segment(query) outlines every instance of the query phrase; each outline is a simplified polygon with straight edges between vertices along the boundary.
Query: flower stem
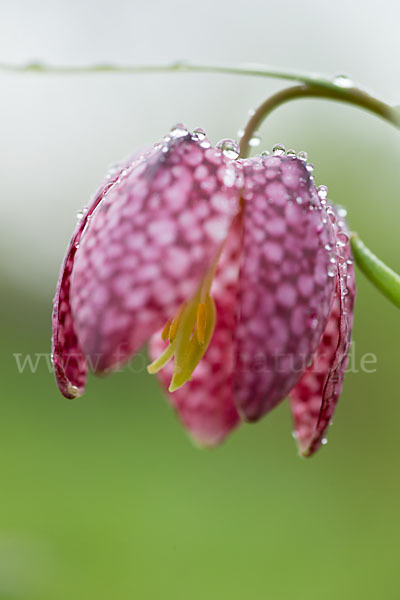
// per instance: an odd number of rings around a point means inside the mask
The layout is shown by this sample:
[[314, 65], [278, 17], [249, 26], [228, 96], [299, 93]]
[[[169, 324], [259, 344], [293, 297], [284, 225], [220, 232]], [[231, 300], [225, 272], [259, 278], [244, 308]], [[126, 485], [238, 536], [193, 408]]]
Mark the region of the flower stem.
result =
[[299, 85], [290, 87], [282, 90], [271, 96], [260, 105], [249, 120], [245, 128], [240, 143], [241, 157], [248, 156], [250, 148], [250, 142], [255, 133], [259, 128], [261, 124], [272, 111], [288, 101], [298, 98], [303, 98], [308, 97], [329, 99], [352, 104], [371, 112], [400, 129], [400, 117], [397, 109], [381, 101], [356, 87], [343, 88], [338, 86], [318, 86], [314, 85]]
[[394, 271], [386, 265], [375, 255], [369, 250], [355, 232], [351, 237], [351, 243], [353, 254], [357, 264], [369, 280], [396, 306], [400, 309], [400, 276]]
[[135, 65], [99, 64], [91, 65], [50, 65], [38, 62], [34, 62], [20, 65], [0, 64], [0, 71], [14, 73], [68, 74], [88, 74], [109, 73], [119, 74], [185, 72], [195, 72], [225, 74], [232, 74], [248, 76], [259, 76], [301, 82], [308, 85], [313, 85], [330, 89], [337, 87], [333, 80], [318, 74], [308, 74], [300, 72], [290, 72], [259, 64], [241, 64], [235, 65], [198, 63], [186, 61], [176, 61], [171, 63], [163, 64]]

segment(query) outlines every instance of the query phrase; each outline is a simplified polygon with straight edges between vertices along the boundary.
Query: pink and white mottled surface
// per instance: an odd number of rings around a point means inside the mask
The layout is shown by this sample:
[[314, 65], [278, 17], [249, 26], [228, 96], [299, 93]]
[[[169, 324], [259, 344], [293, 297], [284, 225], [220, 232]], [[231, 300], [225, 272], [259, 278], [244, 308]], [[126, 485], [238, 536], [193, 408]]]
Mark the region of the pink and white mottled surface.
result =
[[[71, 398], [83, 392], [88, 364], [93, 372], [105, 372], [126, 361], [150, 338], [150, 354], [155, 359], [166, 347], [159, 332], [184, 302], [192, 299], [215, 261], [219, 263], [210, 289], [217, 307], [217, 321], [211, 343], [188, 383], [168, 396], [186, 428], [201, 445], [216, 445], [242, 420], [258, 420], [290, 393], [300, 452], [311, 455], [321, 442], [339, 396], [351, 336], [354, 284], [346, 226], [341, 215], [326, 205], [325, 194], [319, 195], [307, 163], [293, 156], [277, 155], [241, 160], [212, 147], [204, 137], [181, 130], [138, 159], [121, 167], [113, 180], [104, 185], [76, 229], [63, 265], [55, 299], [53, 319], [53, 360], [58, 384], [63, 394]], [[324, 350], [322, 374], [309, 365], [311, 358]], [[173, 370], [169, 362], [158, 375], [167, 389]]]

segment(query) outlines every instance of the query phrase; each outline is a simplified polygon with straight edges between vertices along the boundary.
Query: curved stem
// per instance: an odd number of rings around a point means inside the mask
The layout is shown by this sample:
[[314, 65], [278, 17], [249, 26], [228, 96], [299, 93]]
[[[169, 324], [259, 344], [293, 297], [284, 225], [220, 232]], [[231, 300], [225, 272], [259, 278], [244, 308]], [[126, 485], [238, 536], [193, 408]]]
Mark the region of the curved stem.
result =
[[337, 87], [333, 80], [319, 74], [310, 74], [299, 72], [291, 72], [259, 64], [241, 64], [235, 65], [198, 63], [186, 61], [177, 61], [165, 64], [131, 65], [101, 64], [76, 66], [66, 65], [48, 65], [44, 63], [34, 62], [21, 65], [0, 64], [0, 71], [12, 73], [70, 74], [87, 74], [110, 73], [118, 74], [183, 72], [196, 72], [267, 77], [312, 84], [329, 89]]
[[356, 87], [342, 88], [335, 86], [334, 88], [318, 87], [314, 85], [297, 85], [282, 90], [271, 96], [258, 107], [246, 125], [243, 135], [240, 141], [240, 153], [241, 157], [246, 157], [249, 152], [250, 141], [264, 120], [272, 111], [288, 101], [298, 98], [302, 98], [309, 97], [330, 99], [352, 104], [371, 112], [385, 120], [400, 129], [400, 119], [398, 111], [393, 107], [379, 100]]
[[351, 243], [353, 254], [357, 264], [369, 280], [396, 306], [400, 309], [400, 276], [394, 271], [386, 265], [375, 255], [367, 247], [358, 236], [354, 232], [351, 237]]

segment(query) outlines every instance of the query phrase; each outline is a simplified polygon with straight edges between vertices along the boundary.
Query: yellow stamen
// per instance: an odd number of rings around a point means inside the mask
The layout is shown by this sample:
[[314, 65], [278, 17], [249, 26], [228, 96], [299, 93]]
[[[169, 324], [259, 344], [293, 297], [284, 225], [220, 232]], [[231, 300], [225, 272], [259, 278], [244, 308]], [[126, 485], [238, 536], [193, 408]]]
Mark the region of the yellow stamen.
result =
[[161, 337], [164, 342], [168, 340], [166, 339], [169, 339], [169, 336], [171, 324], [171, 320], [172, 319], [168, 320], [163, 329], [161, 333]]
[[167, 364], [174, 354], [175, 348], [173, 343], [170, 343], [161, 355], [151, 364], [147, 366], [147, 370], [151, 375], [156, 373]]
[[[214, 302], [211, 296], [207, 295], [204, 302], [200, 302], [200, 291], [191, 301], [186, 303], [181, 307], [169, 326], [169, 336], [170, 342], [162, 354], [146, 368], [150, 374], [156, 373], [161, 369], [174, 357], [174, 364], [173, 375], [169, 390], [174, 391], [180, 387], [187, 381], [191, 379], [194, 370], [209, 346], [216, 323], [216, 311]], [[167, 329], [168, 322], [163, 330], [162, 335]]]
[[196, 294], [192, 298], [181, 305], [173, 319], [167, 321], [160, 335], [165, 342], [169, 338], [169, 344], [160, 356], [147, 367], [148, 372], [152, 374], [156, 373], [162, 368], [173, 358], [174, 362], [173, 374], [169, 389], [170, 393], [179, 388], [191, 378], [194, 371], [209, 346], [216, 323], [216, 310], [214, 301], [210, 294], [212, 283], [223, 247], [222, 245], [210, 268], [205, 274]]
[[168, 337], [171, 343], [172, 342], [173, 342], [176, 336], [179, 325], [185, 308], [185, 303], [182, 304], [182, 305], [175, 316], [172, 320], [170, 324], [169, 333]]
[[170, 386], [168, 391], [172, 392], [184, 385], [187, 381], [191, 379], [194, 370], [206, 351], [211, 340], [216, 321], [216, 310], [214, 301], [211, 296], [208, 296], [205, 303], [206, 321], [205, 334], [203, 343], [198, 342], [197, 335], [193, 335], [186, 345], [182, 353], [183, 359], [178, 368], [174, 372]]
[[203, 301], [197, 305], [196, 326], [196, 331], [198, 342], [203, 345], [204, 345], [206, 333], [207, 315], [206, 309], [206, 305]]

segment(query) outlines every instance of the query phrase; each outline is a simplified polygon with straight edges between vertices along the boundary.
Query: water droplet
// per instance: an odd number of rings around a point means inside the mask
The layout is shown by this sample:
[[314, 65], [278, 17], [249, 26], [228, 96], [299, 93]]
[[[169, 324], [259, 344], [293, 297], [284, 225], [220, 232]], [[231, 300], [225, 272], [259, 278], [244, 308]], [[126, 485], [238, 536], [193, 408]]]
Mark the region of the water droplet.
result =
[[250, 108], [248, 111], [248, 114], [250, 117], [254, 115], [255, 113], [256, 112], [254, 108]]
[[235, 140], [226, 138], [221, 140], [217, 143], [216, 148], [220, 150], [225, 157], [232, 159], [237, 159], [240, 153], [240, 149], [239, 145]]
[[294, 439], [297, 439], [297, 433], [296, 431], [292, 431], [292, 434], [291, 434]]
[[288, 149], [286, 153], [287, 156], [292, 157], [296, 157], [296, 151], [293, 149]]
[[242, 138], [244, 134], [245, 133], [243, 128], [240, 128], [237, 132], [237, 134], [238, 138]]
[[79, 247], [79, 242], [75, 242], [75, 244], [74, 245], [77, 250]]
[[200, 142], [200, 146], [205, 149], [209, 149], [211, 146], [211, 145], [210, 141], [206, 138]]
[[349, 236], [344, 232], [339, 232], [337, 235], [337, 245], [340, 247], [345, 247], [347, 244], [349, 240]]
[[339, 75], [335, 75], [333, 79], [333, 83], [337, 86], [343, 88], [350, 88], [354, 86], [353, 82], [350, 78], [350, 77], [344, 74], [337, 74]]
[[299, 196], [297, 197], [296, 198], [296, 202], [297, 204], [301, 204], [303, 203], [303, 199]]
[[321, 443], [322, 445], [326, 445], [328, 442], [327, 438], [322, 438]]
[[275, 144], [273, 147], [273, 154], [276, 156], [281, 156], [285, 155], [285, 146], [282, 144]]
[[261, 156], [264, 157], [270, 156], [270, 152], [267, 150], [265, 150], [261, 152]]
[[336, 221], [336, 216], [334, 211], [331, 206], [328, 206], [326, 211], [328, 216], [332, 223], [335, 223]]
[[261, 141], [261, 137], [259, 133], [255, 132], [249, 141], [249, 146], [252, 147], [256, 147], [260, 145]]
[[349, 265], [349, 266], [353, 264], [353, 261], [351, 259], [347, 259], [347, 265]]
[[306, 169], [307, 167], [307, 171], [310, 173], [312, 173], [314, 169], [314, 165], [312, 163], [308, 163]]
[[307, 152], [303, 151], [299, 151], [297, 155], [298, 159], [302, 160], [303, 161], [307, 161], [308, 157], [308, 156]]
[[325, 245], [325, 249], [328, 251], [331, 251], [332, 249], [332, 245], [328, 243]]
[[193, 132], [192, 136], [194, 140], [200, 141], [204, 140], [206, 138], [206, 134], [205, 130], [199, 127], [199, 128], [194, 129]]
[[77, 215], [77, 221], [79, 222], [84, 217], [88, 210], [88, 209], [87, 205], [80, 210], [78, 211], [76, 217]]
[[318, 188], [318, 195], [320, 199], [326, 199], [328, 194], [328, 187], [324, 185], [320, 185]]
[[178, 138], [187, 136], [189, 132], [188, 131], [184, 125], [180, 123], [178, 123], [171, 128], [170, 132], [170, 136], [173, 138]]
[[338, 207], [337, 210], [339, 217], [344, 218], [347, 216], [347, 210], [343, 207]]
[[336, 269], [334, 265], [330, 265], [327, 271], [328, 277], [335, 277], [336, 275]]

